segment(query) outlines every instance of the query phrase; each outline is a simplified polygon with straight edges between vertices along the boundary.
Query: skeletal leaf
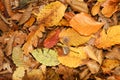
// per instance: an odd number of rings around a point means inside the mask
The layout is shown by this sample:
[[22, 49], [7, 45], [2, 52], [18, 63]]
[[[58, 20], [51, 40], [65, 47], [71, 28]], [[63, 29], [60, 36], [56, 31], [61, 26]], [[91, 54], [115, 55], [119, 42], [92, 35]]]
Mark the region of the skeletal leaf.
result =
[[55, 66], [59, 64], [59, 62], [57, 58], [58, 57], [57, 52], [51, 49], [44, 48], [42, 49], [36, 49], [31, 52], [34, 57], [36, 60], [44, 65], [49, 66]]
[[64, 15], [64, 13], [66, 9], [65, 5], [58, 1], [54, 2], [53, 2], [47, 5], [41, 10], [40, 11], [37, 15], [36, 13], [37, 18], [37, 22], [40, 24], [43, 24], [48, 27], [51, 26], [57, 25]]

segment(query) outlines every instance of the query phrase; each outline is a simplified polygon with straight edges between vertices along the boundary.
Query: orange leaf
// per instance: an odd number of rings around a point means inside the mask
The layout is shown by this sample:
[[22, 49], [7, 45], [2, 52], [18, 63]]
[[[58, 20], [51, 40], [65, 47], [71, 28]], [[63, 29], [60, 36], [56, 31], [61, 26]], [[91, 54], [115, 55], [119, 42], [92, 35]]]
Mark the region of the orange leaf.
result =
[[[106, 0], [103, 4], [103, 8], [101, 12], [102, 12], [102, 14], [106, 17], [111, 17], [118, 9], [118, 5], [120, 1], [118, 0]], [[108, 9], [109, 9], [109, 10], [108, 11]]]
[[93, 19], [89, 14], [81, 12], [80, 14], [76, 14], [70, 21], [70, 26], [78, 32], [83, 35], [90, 35], [97, 32], [103, 25], [105, 23], [98, 22]]
[[59, 40], [59, 37], [60, 29], [58, 29], [56, 30], [51, 32], [48, 36], [44, 41], [44, 47], [48, 48], [52, 48], [55, 44], [56, 46], [56, 44]]
[[100, 32], [100, 37], [97, 38], [95, 42], [96, 47], [99, 48], [105, 48], [110, 47], [116, 44], [120, 44], [120, 25], [115, 25], [117, 26], [113, 26], [108, 29], [106, 33], [105, 30], [102, 30], [101, 34]]
[[40, 28], [35, 31], [33, 31], [28, 35], [27, 42], [23, 45], [22, 49], [24, 50], [24, 54], [27, 55], [29, 54], [29, 51], [30, 53], [33, 49], [33, 45], [35, 47], [37, 47], [38, 39], [39, 38], [43, 37], [42, 36], [42, 32], [44, 32], [44, 26], [40, 25], [39, 27]]

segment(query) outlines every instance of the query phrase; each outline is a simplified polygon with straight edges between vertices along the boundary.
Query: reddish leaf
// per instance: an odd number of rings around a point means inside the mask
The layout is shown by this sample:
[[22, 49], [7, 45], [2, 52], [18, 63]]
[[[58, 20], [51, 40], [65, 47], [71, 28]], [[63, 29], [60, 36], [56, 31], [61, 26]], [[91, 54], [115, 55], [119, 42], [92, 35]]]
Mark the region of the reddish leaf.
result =
[[57, 45], [55, 44], [59, 41], [59, 37], [60, 29], [58, 29], [56, 30], [51, 32], [48, 36], [44, 41], [44, 47], [49, 48], [53, 47], [55, 45]]

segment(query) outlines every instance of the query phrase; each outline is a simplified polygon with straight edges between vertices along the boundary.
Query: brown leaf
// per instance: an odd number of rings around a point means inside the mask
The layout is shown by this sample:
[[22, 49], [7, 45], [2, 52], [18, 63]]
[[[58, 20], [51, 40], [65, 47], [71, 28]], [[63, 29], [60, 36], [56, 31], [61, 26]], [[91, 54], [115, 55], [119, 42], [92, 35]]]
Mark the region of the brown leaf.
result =
[[86, 3], [82, 0], [81, 1], [75, 0], [65, 0], [71, 7], [73, 10], [73, 11], [84, 12], [88, 13], [88, 10], [87, 3]]
[[2, 30], [4, 32], [9, 31], [9, 28], [7, 24], [5, 24], [5, 23], [0, 17], [0, 30]]
[[24, 12], [19, 21], [19, 25], [20, 25], [24, 24], [30, 17], [32, 12], [33, 7], [32, 9], [32, 5], [29, 5], [29, 6]]
[[2, 64], [4, 59], [4, 55], [2, 49], [0, 47], [0, 66]]
[[24, 54], [26, 55], [30, 54], [28, 53], [31, 52], [33, 49], [33, 47], [37, 47], [38, 41], [38, 39], [42, 37], [43, 36], [42, 32], [44, 32], [44, 26], [42, 25], [40, 25], [38, 29], [36, 31], [32, 31], [31, 34], [30, 32], [27, 38], [27, 40], [25, 44], [23, 45], [22, 49], [24, 50]]

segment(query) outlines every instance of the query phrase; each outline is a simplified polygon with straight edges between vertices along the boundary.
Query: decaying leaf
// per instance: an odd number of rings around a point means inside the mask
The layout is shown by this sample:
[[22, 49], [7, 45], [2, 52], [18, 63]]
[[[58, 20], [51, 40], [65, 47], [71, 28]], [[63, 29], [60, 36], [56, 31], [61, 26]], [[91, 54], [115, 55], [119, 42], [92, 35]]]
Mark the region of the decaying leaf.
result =
[[80, 65], [84, 65], [85, 63], [84, 62], [86, 61], [83, 61], [87, 59], [87, 56], [83, 49], [83, 47], [73, 48], [71, 46], [70, 50], [71, 50], [67, 55], [63, 56], [58, 56], [58, 58], [59, 62], [66, 66], [71, 67], [75, 67], [73, 68], [80, 66]]
[[44, 32], [44, 26], [40, 25], [39, 27], [40, 28], [35, 31], [33, 31], [28, 35], [27, 42], [23, 45], [22, 49], [24, 50], [24, 54], [28, 55], [30, 51], [31, 52], [33, 50], [33, 46], [36, 47], [37, 47], [38, 42], [38, 38], [41, 38], [42, 36], [42, 32]]
[[31, 52], [34, 57], [36, 60], [44, 65], [49, 66], [55, 66], [59, 64], [59, 62], [57, 58], [58, 56], [56, 51], [51, 49], [44, 48], [42, 49], [36, 49]]
[[100, 66], [96, 61], [90, 60], [92, 61], [88, 61], [87, 64], [88, 67], [92, 74], [94, 74], [98, 72], [100, 68]]
[[25, 68], [23, 67], [20, 67], [16, 68], [16, 69], [13, 74], [12, 79], [15, 80], [22, 80], [23, 76], [24, 78], [25, 72]]
[[17, 67], [21, 67], [25, 66], [25, 63], [23, 57], [24, 59], [22, 48], [19, 46], [17, 46], [13, 48], [12, 55], [12, 59], [15, 64]]
[[9, 30], [9, 29], [8, 25], [3, 22], [1, 18], [0, 19], [0, 30], [2, 30], [4, 32]]
[[55, 30], [48, 34], [47, 38], [45, 39], [43, 44], [45, 48], [51, 48], [55, 45], [57, 45], [55, 44], [59, 41], [59, 37], [60, 29], [56, 29], [58, 30]]
[[86, 52], [89, 57], [90, 58], [96, 61], [100, 64], [102, 63], [103, 59], [103, 55], [101, 51], [99, 50], [97, 50], [91, 46], [85, 46], [84, 49], [85, 53]]
[[65, 44], [69, 46], [77, 46], [85, 43], [93, 36], [83, 36], [78, 33], [73, 29], [71, 28], [67, 28], [69, 29], [63, 29], [60, 34], [59, 37], [60, 37], [60, 41]]
[[75, 15], [70, 21], [70, 26], [74, 29], [79, 33], [83, 35], [90, 35], [97, 32], [104, 24], [105, 23], [95, 21], [89, 14], [81, 12], [81, 13]]
[[2, 49], [0, 47], [0, 65], [1, 65], [4, 59], [4, 55]]
[[118, 60], [112, 59], [105, 59], [103, 62], [102, 67], [101, 67], [104, 73], [108, 73], [112, 71], [113, 68], [114, 70], [114, 68], [119, 66], [120, 64], [120, 62]]
[[27, 73], [22, 80], [45, 80], [45, 78], [43, 77], [45, 77], [42, 72], [42, 70], [38, 69], [33, 69], [32, 71], [28, 72]]
[[65, 5], [58, 1], [54, 2], [53, 2], [49, 4], [44, 7], [43, 6], [43, 10], [42, 8], [38, 14], [36, 14], [37, 18], [37, 22], [40, 24], [43, 24], [48, 27], [51, 26], [57, 25], [64, 15], [64, 13], [66, 9]]
[[116, 44], [120, 44], [120, 25], [114, 25], [116, 26], [111, 26], [107, 31], [106, 33], [105, 30], [102, 30], [100, 34], [100, 37], [97, 38], [95, 43], [97, 48], [107, 48], [112, 46]]

